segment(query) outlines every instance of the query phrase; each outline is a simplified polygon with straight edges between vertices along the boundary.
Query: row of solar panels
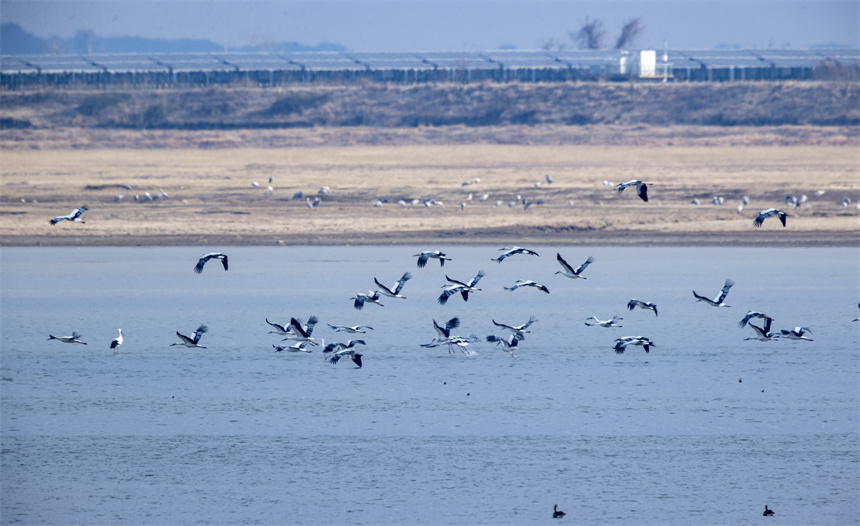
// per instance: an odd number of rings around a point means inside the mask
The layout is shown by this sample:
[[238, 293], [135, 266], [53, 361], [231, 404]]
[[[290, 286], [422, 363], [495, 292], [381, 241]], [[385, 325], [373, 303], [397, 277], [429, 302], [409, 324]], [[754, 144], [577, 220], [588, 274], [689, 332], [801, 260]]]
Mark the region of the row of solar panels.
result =
[[[566, 51], [550, 52], [538, 50], [495, 50], [484, 52], [357, 53], [321, 52], [279, 53], [189, 53], [151, 54], [42, 55], [0, 56], [0, 73], [44, 72], [112, 72], [274, 70], [389, 70], [567, 68], [616, 67], [626, 51]], [[824, 62], [833, 62], [845, 65], [860, 66], [860, 49], [830, 49], [826, 50], [673, 50], [657, 53], [657, 62], [669, 61], [677, 67], [687, 61], [694, 67], [811, 67]]]

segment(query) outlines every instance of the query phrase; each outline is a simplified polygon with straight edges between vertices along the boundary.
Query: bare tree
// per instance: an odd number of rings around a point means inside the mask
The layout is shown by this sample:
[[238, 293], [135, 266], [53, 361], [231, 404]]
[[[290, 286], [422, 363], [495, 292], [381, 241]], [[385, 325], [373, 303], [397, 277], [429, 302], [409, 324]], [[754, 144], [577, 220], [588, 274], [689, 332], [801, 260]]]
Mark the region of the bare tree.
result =
[[539, 40], [538, 43], [539, 48], [544, 50], [548, 52], [557, 51], [563, 51], [567, 47], [565, 43], [560, 39], [555, 37], [551, 37], [551, 38]]
[[579, 48], [592, 49], [598, 49], [602, 48], [602, 42], [606, 32], [602, 29], [603, 23], [599, 20], [589, 20], [587, 17], [586, 20], [581, 26], [578, 32], [569, 34], [570, 38], [579, 44]]
[[623, 25], [615, 45], [615, 49], [624, 49], [632, 45], [635, 39], [637, 38], [644, 28], [640, 17], [636, 17], [631, 19]]

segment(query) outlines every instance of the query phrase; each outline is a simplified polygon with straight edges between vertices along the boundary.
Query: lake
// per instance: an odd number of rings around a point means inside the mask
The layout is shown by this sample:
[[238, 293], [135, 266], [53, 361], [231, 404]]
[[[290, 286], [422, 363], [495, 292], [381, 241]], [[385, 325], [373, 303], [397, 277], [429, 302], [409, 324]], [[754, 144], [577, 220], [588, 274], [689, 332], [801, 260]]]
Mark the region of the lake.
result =
[[[770, 505], [779, 524], [860, 524], [860, 345], [858, 252], [857, 248], [637, 248], [528, 246], [541, 256], [516, 255], [496, 264], [499, 247], [421, 246], [210, 247], [230, 255], [229, 272], [213, 259], [199, 276], [191, 270], [205, 250], [197, 247], [2, 247], [2, 362], [0, 368], [3, 524], [546, 524], [556, 503], [575, 524], [750, 524]], [[285, 344], [266, 322], [313, 316], [320, 318], [312, 336], [327, 343], [362, 337], [363, 368], [346, 359], [335, 365], [325, 362], [319, 347], [311, 353], [274, 353], [273, 344]], [[745, 341], [754, 331], [737, 325], [749, 308], [773, 316], [773, 330], [806, 325], [813, 341]], [[432, 326], [456, 316], [462, 321], [454, 334], [480, 336], [467, 354], [420, 346], [437, 336]], [[414, 275], [401, 292], [407, 299], [387, 298], [356, 311], [349, 297], [375, 289], [373, 278], [392, 285], [406, 270]], [[504, 334], [491, 320], [516, 325], [538, 318], [513, 356], [483, 338]], [[467, 281], [481, 269], [487, 273], [467, 302], [454, 295], [445, 306], [436, 302], [446, 277]], [[657, 344], [648, 352], [632, 346], [622, 355], [612, 351], [616, 337], [646, 335]], [[736, 282], [725, 300], [732, 308], [714, 308], [694, 300], [691, 291], [714, 298], [728, 277]], [[591, 255], [595, 260], [576, 281], [558, 274], [557, 251], [576, 267]], [[424, 249], [441, 249], [454, 259], [441, 268], [435, 259], [419, 270], [413, 255]], [[210, 329], [199, 341], [206, 349], [170, 346], [204, 322]], [[583, 322], [592, 315], [604, 320], [618, 314], [623, 328], [586, 327]], [[335, 333], [328, 324], [374, 326], [361, 336]], [[517, 279], [532, 279], [549, 287], [549, 295], [531, 287], [507, 291]], [[625, 308], [631, 297], [655, 302], [660, 313]], [[79, 331], [86, 346], [47, 339]], [[117, 355], [108, 347], [120, 327], [125, 337]]]

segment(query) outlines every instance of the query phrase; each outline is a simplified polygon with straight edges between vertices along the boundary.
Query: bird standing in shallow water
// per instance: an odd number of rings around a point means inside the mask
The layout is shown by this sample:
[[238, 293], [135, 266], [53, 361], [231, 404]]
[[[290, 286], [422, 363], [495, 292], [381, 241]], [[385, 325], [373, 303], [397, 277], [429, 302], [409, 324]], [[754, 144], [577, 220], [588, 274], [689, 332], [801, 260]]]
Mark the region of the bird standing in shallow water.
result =
[[118, 331], [118, 337], [113, 340], [110, 345], [110, 348], [114, 350], [114, 355], [119, 353], [118, 349], [120, 345], [122, 345], [124, 339], [121, 327]]
[[221, 260], [223, 266], [225, 271], [229, 270], [228, 269], [228, 255], [221, 253], [211, 253], [201, 256], [198, 262], [194, 268], [194, 272], [198, 274], [202, 272], [205, 264], [211, 259], [215, 258]]

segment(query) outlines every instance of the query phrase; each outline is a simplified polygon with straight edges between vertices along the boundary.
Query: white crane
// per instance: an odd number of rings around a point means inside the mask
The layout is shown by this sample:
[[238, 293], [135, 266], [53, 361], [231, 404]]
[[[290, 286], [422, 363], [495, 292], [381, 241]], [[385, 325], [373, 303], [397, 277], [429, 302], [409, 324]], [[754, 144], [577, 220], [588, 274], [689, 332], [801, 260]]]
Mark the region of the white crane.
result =
[[624, 183], [620, 183], [617, 188], [619, 195], [626, 188], [630, 186], [636, 186], [637, 194], [643, 201], [648, 202], [647, 189], [647, 184], [635, 179]]
[[122, 330], [120, 327], [118, 330], [118, 337], [111, 341], [110, 348], [114, 350], [114, 355], [119, 353], [118, 349], [122, 344], [124, 340]]
[[581, 275], [581, 274], [586, 268], [589, 265], [595, 260], [590, 255], [585, 262], [575, 269], [562, 257], [560, 253], [557, 253], [557, 262], [562, 266], [562, 271], [556, 271], [555, 274], [562, 274], [567, 277], [576, 279], [574, 278], [588, 279]]
[[400, 293], [405, 283], [412, 278], [412, 274], [406, 271], [399, 280], [390, 288], [381, 283], [374, 277], [375, 284], [379, 287], [379, 291], [384, 295], [394, 298], [399, 298], [406, 299]]
[[374, 330], [374, 328], [370, 326], [359, 325], [353, 326], [339, 326], [328, 324], [330, 328], [337, 332], [344, 332], [352, 334], [360, 333], [361, 334], [365, 334], [366, 330]]
[[777, 338], [779, 336], [774, 333], [770, 332], [771, 324], [774, 318], [765, 317], [765, 323], [764, 327], [760, 327], [748, 321], [748, 325], [753, 329], [757, 336], [746, 338], [745, 337], [745, 341], [750, 340], [769, 341]]
[[533, 287], [546, 293], [550, 292], [546, 286], [536, 282], [532, 280], [517, 280], [513, 286], [509, 287], [504, 287], [505, 290], [513, 291], [519, 288], [528, 286]]
[[60, 341], [64, 343], [75, 343], [79, 344], [88, 345], [86, 343], [81, 341], [80, 339], [82, 336], [77, 332], [73, 330], [71, 336], [66, 336], [56, 337], [49, 334], [48, 340], [55, 339]]
[[529, 320], [525, 323], [518, 326], [513, 326], [497, 322], [495, 320], [491, 320], [494, 325], [499, 327], [510, 331], [516, 336], [518, 340], [523, 340], [526, 333], [531, 333], [527, 329], [534, 323], [538, 321], [534, 316], [530, 316]]
[[781, 336], [790, 339], [795, 340], [799, 340], [814, 341], [811, 339], [803, 336], [807, 333], [812, 333], [811, 329], [807, 327], [795, 327], [793, 330], [783, 329], [780, 330]]
[[[616, 314], [612, 319], [606, 320], [600, 320], [594, 316], [586, 319], [585, 325], [590, 326], [595, 326], [595, 325], [603, 327], [624, 327], [616, 323], [624, 318], [618, 317]], [[590, 320], [594, 320], [594, 323], [589, 323]]]
[[617, 354], [622, 354], [629, 345], [642, 346], [646, 353], [650, 353], [650, 348], [657, 345], [647, 337], [639, 336], [629, 336], [627, 337], [623, 337], [615, 340], [615, 344], [614, 349]]
[[530, 255], [539, 256], [537, 252], [524, 248], [518, 246], [506, 247], [498, 250], [505, 252], [497, 258], [493, 258], [490, 260], [500, 263], [505, 259], [513, 255], [518, 254], [526, 254]]
[[655, 303], [638, 300], [634, 298], [629, 301], [627, 305], [628, 310], [632, 311], [636, 307], [653, 311], [656, 317], [658, 314], [657, 307]]
[[212, 252], [204, 255], [200, 257], [198, 262], [194, 268], [194, 272], [200, 274], [203, 270], [204, 266], [209, 260], [214, 258], [220, 260], [226, 272], [228, 269], [228, 256], [222, 253]]
[[695, 298], [699, 301], [704, 302], [714, 307], [731, 307], [723, 302], [731, 288], [735, 283], [730, 279], [726, 279], [719, 296], [712, 300], [706, 297], [697, 294], [695, 290], [692, 291]]
[[440, 266], [444, 266], [445, 261], [451, 261], [452, 259], [446, 256], [446, 254], [440, 251], [436, 250], [434, 251], [423, 251], [418, 254], [416, 254], [412, 257], [418, 257], [417, 264], [418, 268], [424, 268], [430, 258], [439, 260]]
[[85, 205], [75, 209], [70, 213], [64, 216], [59, 216], [54, 218], [49, 221], [52, 225], [65, 220], [76, 222], [85, 223], [81, 218], [82, 214], [88, 210], [88, 209]]
[[180, 339], [182, 341], [170, 345], [172, 346], [183, 346], [191, 348], [201, 348], [205, 349], [206, 347], [199, 345], [200, 338], [204, 333], [208, 332], [208, 327], [202, 323], [195, 332], [190, 337], [182, 334], [177, 331], [176, 334]]
[[769, 208], [761, 211], [753, 221], [753, 226], [757, 228], [762, 226], [764, 220], [771, 216], [775, 215], [779, 218], [784, 228], [786, 225], [786, 218], [788, 217], [786, 213], [778, 209], [774, 208]]
[[511, 357], [515, 357], [514, 350], [518, 348], [518, 343], [520, 340], [516, 334], [511, 334], [507, 339], [503, 338], [493, 335], [489, 335], [486, 337], [486, 341], [498, 344], [496, 345], [501, 345], [504, 350], [510, 353]]
[[374, 303], [380, 306], [384, 306], [380, 301], [381, 298], [379, 290], [375, 291], [369, 291], [367, 294], [359, 293], [348, 299], [354, 300], [354, 308], [361, 311], [366, 303]]
[[446, 279], [450, 284], [444, 286], [444, 290], [437, 300], [439, 304], [446, 304], [449, 298], [455, 294], [460, 293], [464, 301], [468, 301], [468, 296], [470, 292], [480, 291], [480, 289], [475, 287], [480, 280], [485, 274], [481, 269], [476, 276], [472, 278], [469, 282], [465, 283], [451, 278], [446, 275]]
[[311, 335], [315, 326], [319, 319], [314, 315], [309, 317], [306, 325], [302, 325], [296, 318], [291, 318], [290, 325], [293, 333], [282, 340], [282, 341], [286, 340], [305, 341], [313, 345], [318, 345]]

